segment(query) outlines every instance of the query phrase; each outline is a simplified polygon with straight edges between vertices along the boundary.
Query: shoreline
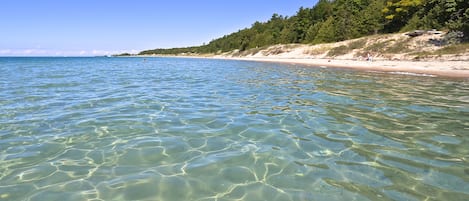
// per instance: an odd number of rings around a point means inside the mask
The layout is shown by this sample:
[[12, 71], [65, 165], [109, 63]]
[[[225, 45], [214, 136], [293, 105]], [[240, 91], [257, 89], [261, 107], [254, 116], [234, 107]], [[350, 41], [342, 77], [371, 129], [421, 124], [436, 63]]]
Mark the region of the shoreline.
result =
[[370, 61], [347, 59], [328, 59], [306, 58], [300, 58], [268, 57], [231, 57], [215, 55], [213, 56], [200, 56], [162, 55], [143, 55], [137, 57], [164, 57], [187, 58], [232, 60], [245, 61], [268, 62], [278, 63], [297, 64], [305, 65], [313, 67], [326, 67], [374, 72], [379, 72], [399, 74], [412, 74], [424, 76], [435, 77], [464, 78], [469, 78], [469, 61], [449, 61], [445, 60], [431, 61], [394, 61], [377, 59], [379, 60]]
[[[438, 46], [431, 42], [442, 38], [442, 34], [437, 35], [429, 33], [416, 37], [410, 37], [404, 33], [397, 33], [395, 34], [387, 34], [375, 35], [332, 43], [310, 44], [279, 44], [262, 47], [253, 48], [243, 51], [235, 50], [224, 52], [201, 54], [189, 52], [169, 55], [147, 55], [150, 56], [167, 56], [182, 57], [225, 59], [266, 62], [289, 63], [320, 67], [328, 67], [366, 71], [384, 72], [398, 74], [412, 74], [437, 77], [469, 78], [469, 43], [465, 44], [449, 46]], [[372, 62], [366, 61], [366, 58], [372, 58]]]
[[342, 59], [321, 59], [299, 58], [282, 58], [260, 57], [241, 57], [237, 58], [229, 57], [218, 57], [222, 59], [227, 59], [249, 61], [269, 62], [282, 63], [299, 64], [317, 67], [322, 67], [320, 66], [337, 68], [376, 72], [399, 73], [412, 73], [420, 75], [435, 77], [469, 78], [469, 61], [394, 61], [380, 60], [370, 61]]

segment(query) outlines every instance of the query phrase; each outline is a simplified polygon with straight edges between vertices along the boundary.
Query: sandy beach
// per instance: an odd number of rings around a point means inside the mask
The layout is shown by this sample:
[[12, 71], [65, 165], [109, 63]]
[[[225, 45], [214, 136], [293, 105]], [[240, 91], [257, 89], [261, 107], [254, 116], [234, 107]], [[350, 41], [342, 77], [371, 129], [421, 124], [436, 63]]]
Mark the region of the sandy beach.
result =
[[[241, 60], [268, 62], [293, 63], [307, 65], [318, 67], [327, 67], [344, 68], [367, 71], [372, 71], [402, 74], [408, 74], [439, 77], [469, 78], [469, 51], [462, 51], [450, 54], [432, 54], [425, 56], [417, 56], [422, 53], [434, 52], [445, 47], [432, 45], [428, 41], [434, 40], [442, 37], [429, 34], [417, 37], [410, 38], [406, 35], [401, 33], [396, 34], [378, 35], [344, 41], [333, 43], [312, 45], [308, 44], [281, 44], [244, 51], [236, 50], [222, 53], [201, 55], [196, 53], [191, 53], [172, 55], [178, 57], [188, 57]], [[371, 48], [377, 44], [386, 44], [379, 48]], [[402, 51], [388, 51], [393, 48], [398, 49], [402, 48]], [[346, 49], [341, 53], [334, 53], [334, 51]], [[169, 56], [167, 55], [146, 55], [149, 56]], [[359, 42], [360, 46], [354, 47]], [[371, 57], [371, 62], [366, 59]]]
[[402, 73], [411, 73], [423, 75], [448, 77], [463, 78], [469, 78], [469, 61], [396, 61], [376, 60], [372, 61], [345, 59], [323, 59], [301, 58], [287, 58], [275, 57], [214, 57], [217, 58], [254, 61], [289, 63], [302, 64], [319, 67], [327, 67], [346, 68], [358, 70], [383, 72]]
[[285, 63], [307, 65], [313, 67], [317, 67], [322, 68], [326, 67], [358, 70], [372, 72], [383, 72], [395, 74], [404, 74], [421, 76], [438, 77], [463, 78], [469, 78], [469, 61], [465, 60], [458, 61], [444, 60], [414, 61], [407, 61], [405, 60], [397, 61], [378, 59], [371, 61], [352, 59], [337, 59], [315, 58], [289, 58], [274, 56], [253, 56], [239, 57], [215, 55], [207, 55], [201, 56], [193, 55], [189, 56], [173, 55], [146, 55], [137, 57], [171, 57], [217, 59], [251, 61], [264, 62]]
[[[239, 55], [235, 52], [214, 56], [222, 58], [231, 59], [257, 61], [291, 63], [319, 66], [355, 69], [358, 70], [386, 72], [404, 74], [415, 74], [433, 76], [461, 78], [469, 78], [469, 51], [464, 51], [460, 53], [443, 55], [435, 55], [422, 58], [416, 59], [416, 55], [423, 52], [433, 52], [444, 47], [431, 45], [427, 42], [442, 36], [426, 35], [409, 39], [405, 34], [389, 34], [391, 35], [374, 36], [327, 44], [310, 45], [304, 44], [274, 45], [249, 54]], [[347, 48], [360, 41], [364, 44], [360, 47], [355, 49], [349, 48], [346, 53], [331, 56], [330, 50]], [[406, 41], [405, 45], [397, 46], [407, 50], [397, 53], [389, 53], [385, 49], [396, 48], [396, 41]], [[387, 43], [381, 50], [376, 51], [369, 50], [371, 46], [380, 43]], [[370, 55], [371, 61], [366, 60]]]

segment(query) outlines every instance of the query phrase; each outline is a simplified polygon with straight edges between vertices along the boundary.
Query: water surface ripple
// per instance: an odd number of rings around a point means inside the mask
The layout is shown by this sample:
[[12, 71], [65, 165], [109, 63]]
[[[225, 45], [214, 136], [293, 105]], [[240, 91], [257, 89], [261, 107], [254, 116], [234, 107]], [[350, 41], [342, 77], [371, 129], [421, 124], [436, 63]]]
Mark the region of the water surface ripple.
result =
[[327, 69], [281, 64], [199, 59], [144, 58], [0, 58], [0, 200], [272, 200], [469, 200], [469, 81]]

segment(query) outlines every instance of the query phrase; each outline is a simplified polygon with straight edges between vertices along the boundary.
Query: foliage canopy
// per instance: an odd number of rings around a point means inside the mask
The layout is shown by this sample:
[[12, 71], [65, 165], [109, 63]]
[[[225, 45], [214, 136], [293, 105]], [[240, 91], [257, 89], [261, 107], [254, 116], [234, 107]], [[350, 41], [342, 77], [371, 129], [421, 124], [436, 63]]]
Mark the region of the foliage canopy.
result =
[[140, 52], [139, 54], [159, 54], [200, 53], [216, 53], [237, 50], [241, 51], [278, 44], [300, 43], [311, 44], [334, 42], [356, 38], [379, 33], [389, 33], [419, 29], [442, 29], [462, 32], [465, 40], [469, 40], [469, 0], [319, 0], [317, 4], [311, 8], [300, 7], [295, 16], [289, 17], [275, 14], [266, 22], [255, 22], [250, 28], [246, 28], [214, 40], [205, 45], [192, 47], [148, 50]]

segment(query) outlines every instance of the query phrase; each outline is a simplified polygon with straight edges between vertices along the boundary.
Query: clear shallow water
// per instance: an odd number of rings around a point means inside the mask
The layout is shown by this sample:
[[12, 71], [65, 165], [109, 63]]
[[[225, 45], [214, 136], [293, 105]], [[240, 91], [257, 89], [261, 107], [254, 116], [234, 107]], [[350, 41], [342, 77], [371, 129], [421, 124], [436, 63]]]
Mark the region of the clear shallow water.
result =
[[142, 58], [0, 58], [0, 200], [469, 200], [469, 81], [315, 68], [281, 64], [196, 59], [147, 58], [145, 63]]

